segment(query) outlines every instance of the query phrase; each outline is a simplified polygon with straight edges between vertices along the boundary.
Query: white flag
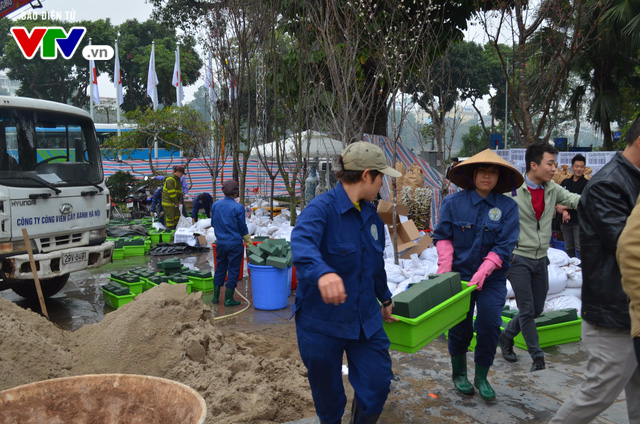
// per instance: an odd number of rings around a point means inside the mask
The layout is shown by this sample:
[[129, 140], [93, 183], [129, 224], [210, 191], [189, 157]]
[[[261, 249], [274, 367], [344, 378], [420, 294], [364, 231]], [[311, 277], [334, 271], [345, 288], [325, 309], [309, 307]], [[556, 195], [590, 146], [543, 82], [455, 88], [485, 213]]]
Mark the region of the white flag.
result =
[[97, 72], [94, 61], [90, 59], [90, 76], [91, 92], [91, 96], [94, 103], [98, 105], [100, 104], [100, 98], [97, 79]]
[[158, 103], [158, 95], [157, 90], [158, 80], [157, 75], [155, 69], [155, 46], [153, 43], [151, 53], [149, 65], [147, 84], [147, 92], [148, 96], [152, 99], [154, 109], [157, 109]]
[[215, 86], [212, 66], [211, 65], [212, 61], [211, 60], [211, 53], [209, 53], [208, 61], [208, 65], [205, 65], [205, 84], [209, 93], [209, 96], [213, 104], [215, 105], [217, 101], [215, 90]]
[[229, 73], [228, 81], [229, 103], [231, 108], [231, 102], [234, 98], [234, 85], [235, 87], [234, 81]]
[[122, 105], [123, 101], [123, 87], [122, 83], [120, 65], [118, 53], [118, 45], [116, 42], [115, 49], [115, 53], [114, 76], [114, 86], [116, 90], [117, 105]]
[[179, 48], [175, 52], [175, 61], [173, 74], [172, 85], [176, 87], [177, 101], [177, 105], [180, 106], [182, 105], [182, 101], [184, 101], [184, 96], [182, 84], [182, 79], [180, 67]]

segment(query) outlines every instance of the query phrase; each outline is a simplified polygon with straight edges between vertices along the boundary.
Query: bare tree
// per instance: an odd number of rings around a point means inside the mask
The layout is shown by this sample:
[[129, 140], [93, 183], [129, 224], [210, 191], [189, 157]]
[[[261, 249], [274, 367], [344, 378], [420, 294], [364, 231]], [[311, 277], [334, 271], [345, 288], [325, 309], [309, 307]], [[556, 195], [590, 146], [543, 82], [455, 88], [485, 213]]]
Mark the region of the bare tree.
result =
[[[525, 146], [542, 139], [549, 140], [554, 124], [554, 114], [558, 112], [559, 103], [558, 99], [568, 87], [566, 83], [572, 63], [581, 50], [583, 50], [597, 29], [597, 25], [610, 0], [577, 0], [570, 2], [555, 0], [533, 3], [521, 0], [498, 3], [496, 10], [483, 12], [478, 15], [490, 43], [496, 51], [504, 74], [507, 80], [510, 115], [516, 134], [522, 136]], [[505, 40], [513, 41], [507, 48], [501, 43]]]

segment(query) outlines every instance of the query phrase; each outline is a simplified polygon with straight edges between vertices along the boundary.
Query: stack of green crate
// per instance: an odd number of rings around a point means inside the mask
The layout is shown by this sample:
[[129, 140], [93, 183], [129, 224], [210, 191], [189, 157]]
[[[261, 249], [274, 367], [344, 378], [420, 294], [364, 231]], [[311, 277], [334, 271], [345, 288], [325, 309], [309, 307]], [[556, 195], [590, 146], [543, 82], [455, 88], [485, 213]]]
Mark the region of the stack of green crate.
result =
[[102, 292], [105, 303], [115, 309], [117, 309], [123, 305], [132, 301], [136, 295], [131, 293], [130, 292], [129, 288], [125, 287], [114, 282], [111, 282], [101, 287]]
[[290, 243], [283, 239], [267, 239], [256, 246], [247, 246], [247, 252], [249, 261], [251, 265], [271, 266], [282, 269], [292, 266], [292, 257], [290, 247]]
[[129, 288], [131, 294], [136, 295], [142, 293], [144, 283], [140, 280], [140, 276], [135, 274], [125, 271], [123, 272], [111, 273], [110, 280]]
[[[390, 348], [409, 353], [414, 353], [463, 320], [469, 312], [471, 293], [477, 288], [474, 286], [468, 287], [466, 282], [462, 282], [458, 273], [438, 274], [434, 279], [424, 280], [412, 286], [404, 292], [393, 297], [393, 314], [399, 321], [382, 324], [390, 342]], [[414, 318], [405, 317], [417, 315], [422, 310], [427, 310]]]
[[393, 312], [396, 315], [408, 318], [416, 318], [455, 295], [461, 291], [461, 282], [459, 273], [446, 273], [444, 274], [438, 274], [411, 286], [407, 290], [396, 295], [393, 299], [394, 303]]
[[157, 266], [160, 273], [166, 275], [170, 275], [179, 273], [183, 271], [183, 267], [181, 263], [179, 258], [172, 258], [164, 261], [158, 262]]
[[201, 271], [190, 269], [182, 273], [188, 276], [189, 280], [192, 284], [191, 286], [192, 290], [205, 292], [213, 290], [213, 277], [210, 271]]
[[149, 278], [154, 276], [155, 274], [154, 272], [144, 267], [136, 267], [134, 268], [129, 270], [129, 273], [138, 275], [143, 283], [143, 290], [147, 290], [151, 288], [151, 287], [148, 280]]
[[190, 294], [192, 290], [192, 284], [189, 279], [189, 277], [190, 276], [178, 273], [177, 274], [173, 274], [168, 276], [169, 279], [168, 283], [171, 284], [185, 284], [187, 287], [187, 293]]

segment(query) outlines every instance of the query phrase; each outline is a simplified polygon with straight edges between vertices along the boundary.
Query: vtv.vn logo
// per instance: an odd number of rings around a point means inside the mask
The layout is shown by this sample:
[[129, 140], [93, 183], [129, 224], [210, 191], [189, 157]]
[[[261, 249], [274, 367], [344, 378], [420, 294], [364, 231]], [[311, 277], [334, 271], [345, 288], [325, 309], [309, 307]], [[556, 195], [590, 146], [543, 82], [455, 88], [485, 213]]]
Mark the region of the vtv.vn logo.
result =
[[[32, 59], [40, 47], [40, 57], [47, 60], [56, 59], [59, 50], [65, 59], [70, 59], [76, 51], [86, 32], [86, 27], [72, 27], [68, 33], [61, 27], [34, 27], [30, 34], [25, 27], [12, 27], [11, 32], [26, 59]], [[114, 55], [114, 51], [112, 47], [107, 45], [89, 45], [84, 47], [82, 53], [84, 58], [88, 60], [108, 60], [112, 59]]]
[[25, 27], [12, 27], [11, 32], [26, 59], [32, 59], [40, 46], [40, 55], [42, 59], [57, 59], [58, 49], [65, 59], [69, 59], [73, 56], [86, 32], [86, 28], [82, 27], [72, 27], [68, 34], [63, 27], [34, 27], [30, 34]]

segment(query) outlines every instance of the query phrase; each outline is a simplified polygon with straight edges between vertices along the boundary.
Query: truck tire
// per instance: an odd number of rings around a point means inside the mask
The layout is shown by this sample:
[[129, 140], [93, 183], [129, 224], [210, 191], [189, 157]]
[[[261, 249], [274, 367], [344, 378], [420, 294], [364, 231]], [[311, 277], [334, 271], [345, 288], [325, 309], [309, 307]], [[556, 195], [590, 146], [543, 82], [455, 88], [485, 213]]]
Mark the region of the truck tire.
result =
[[[39, 280], [44, 298], [48, 298], [59, 292], [66, 284], [69, 279], [70, 274], [60, 276], [46, 279]], [[26, 299], [37, 301], [38, 297], [34, 280], [23, 280], [12, 285], [12, 291], [13, 291], [20, 296]]]

